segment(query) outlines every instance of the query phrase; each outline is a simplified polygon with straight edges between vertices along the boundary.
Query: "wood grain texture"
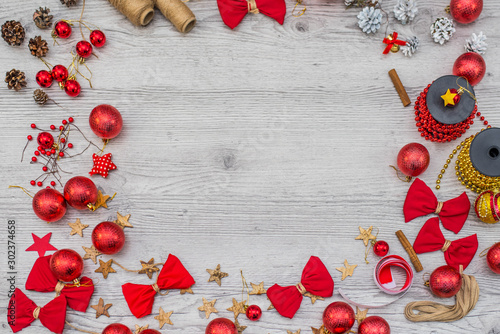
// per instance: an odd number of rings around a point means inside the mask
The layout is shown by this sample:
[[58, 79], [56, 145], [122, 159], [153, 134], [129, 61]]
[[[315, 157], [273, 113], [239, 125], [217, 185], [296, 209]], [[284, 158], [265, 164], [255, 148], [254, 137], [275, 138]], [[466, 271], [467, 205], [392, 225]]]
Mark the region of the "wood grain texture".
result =
[[[105, 280], [93, 271], [98, 267], [86, 260], [84, 274], [99, 281], [90, 304], [96, 304], [100, 297], [114, 305], [109, 310], [111, 317], [95, 319], [92, 308], [84, 314], [70, 310], [66, 319], [78, 327], [98, 332], [111, 322], [121, 322], [132, 328], [136, 323], [158, 329], [158, 307], [174, 312], [163, 333], [203, 333], [208, 321], [197, 309], [203, 298], [217, 299], [218, 316], [231, 318], [231, 298], [241, 298], [240, 268], [249, 282], [296, 284], [309, 255], [319, 255], [336, 281], [334, 297], [311, 304], [307, 298], [292, 321], [278, 315], [276, 311], [265, 311], [260, 321], [253, 323], [240, 316], [240, 323], [248, 327], [244, 334], [284, 333], [288, 330], [310, 333], [310, 326], [319, 327], [323, 310], [331, 301], [340, 300], [339, 286], [358, 302], [380, 304], [392, 300], [378, 290], [371, 278], [376, 257], [369, 255], [370, 264], [364, 264], [364, 244], [354, 240], [360, 227], [377, 226], [380, 238], [390, 243], [391, 253], [407, 256], [394, 233], [401, 228], [412, 243], [426, 217], [404, 224], [402, 207], [408, 184], [398, 181], [389, 165], [394, 164], [400, 147], [410, 142], [424, 143], [431, 153], [431, 164], [421, 178], [431, 186], [450, 152], [459, 142], [440, 144], [425, 142], [416, 130], [412, 106], [404, 109], [387, 73], [395, 67], [413, 102], [425, 86], [441, 75], [450, 74], [454, 60], [464, 51], [462, 46], [471, 33], [482, 31], [488, 36], [487, 75], [475, 89], [481, 111], [493, 126], [500, 124], [498, 75], [500, 68], [499, 7], [495, 1], [485, 1], [483, 13], [476, 23], [459, 26], [451, 41], [443, 46], [434, 43], [428, 33], [431, 22], [443, 14], [444, 1], [419, 0], [419, 14], [413, 23], [402, 27], [391, 14], [395, 1], [383, 1], [383, 7], [389, 14], [388, 32], [397, 31], [402, 36], [419, 36], [421, 48], [411, 59], [399, 54], [382, 55], [385, 26], [374, 36], [364, 35], [357, 26], [356, 9], [346, 11], [342, 1], [307, 0], [308, 12], [297, 19], [291, 16], [293, 1], [287, 0], [288, 12], [283, 27], [264, 15], [248, 15], [233, 32], [222, 23], [215, 1], [190, 1], [188, 5], [197, 17], [197, 25], [190, 34], [182, 35], [157, 11], [149, 27], [136, 28], [106, 1], [87, 1], [85, 19], [101, 27], [108, 37], [107, 43], [88, 64], [94, 74], [92, 89], [82, 80], [83, 94], [71, 99], [54, 86], [46, 92], [66, 109], [50, 104], [39, 108], [30, 97], [36, 86], [34, 76], [44, 66], [27, 52], [27, 41], [19, 48], [0, 43], [0, 73], [15, 67], [26, 72], [29, 88], [17, 93], [0, 84], [1, 133], [3, 138], [0, 208], [4, 236], [8, 218], [17, 220], [17, 286], [22, 288], [37, 254], [23, 251], [32, 243], [31, 232], [41, 236], [53, 231], [51, 243], [58, 248], [72, 248], [83, 254], [82, 246], [91, 246], [91, 229], [100, 221], [112, 219], [116, 211], [131, 215], [125, 248], [113, 258], [129, 268], [140, 268], [139, 260], [164, 261], [170, 252], [178, 256], [196, 280], [192, 295], [171, 291], [167, 297], [156, 296], [153, 314], [138, 320], [130, 314], [119, 287], [125, 282], [148, 283], [148, 278], [118, 270]], [[120, 109], [125, 122], [123, 132], [106, 147], [118, 168], [106, 179], [92, 177], [100, 189], [109, 194], [118, 193], [108, 208], [92, 213], [70, 209], [62, 222], [46, 225], [33, 214], [29, 198], [19, 191], [6, 188], [11, 184], [29, 186], [29, 181], [40, 174], [37, 168], [19, 160], [32, 121], [44, 127], [71, 116], [93, 141], [99, 140], [89, 130], [87, 118], [93, 107], [106, 102]], [[389, 321], [393, 333], [500, 333], [498, 294], [499, 278], [488, 269], [484, 258], [476, 257], [466, 271], [477, 278], [481, 291], [477, 307], [464, 319], [451, 323], [412, 323], [403, 318], [404, 305], [413, 300], [435, 300], [418, 274], [412, 289], [405, 297], [387, 307], [369, 311], [368, 315], [380, 315]], [[38, 30], [31, 21], [32, 12], [40, 6], [49, 6], [55, 18], [78, 18], [81, 6], [68, 9], [57, 1], [1, 1], [1, 20], [18, 19], [25, 25], [28, 38], [40, 34], [49, 41], [51, 32]], [[480, 251], [499, 241], [498, 225], [486, 226], [471, 214], [459, 236], [443, 231], [450, 240], [478, 233]], [[72, 37], [51, 48], [47, 61], [66, 64], [72, 47], [79, 39], [77, 29]], [[76, 175], [87, 175], [92, 165], [91, 152], [62, 162], [64, 169]], [[444, 201], [465, 191], [448, 170], [437, 197]], [[0, 251], [2, 274], [0, 305], [7, 306], [7, 242], [3, 236]], [[220, 287], [209, 280], [205, 269], [218, 265], [229, 274]], [[445, 263], [440, 252], [420, 256], [425, 272]], [[70, 236], [67, 224], [78, 219], [89, 226], [82, 237]], [[344, 282], [336, 269], [345, 260], [360, 266]], [[50, 293], [26, 293], [41, 306], [53, 297]], [[270, 303], [265, 296], [251, 296], [251, 301], [266, 310]], [[10, 332], [6, 320], [6, 308], [0, 308], [2, 332]], [[37, 321], [22, 333], [47, 332]], [[86, 143], [75, 135], [75, 150], [81, 150]], [[467, 134], [473, 134], [481, 128], [478, 120]], [[64, 333], [79, 333], [68, 327]]]

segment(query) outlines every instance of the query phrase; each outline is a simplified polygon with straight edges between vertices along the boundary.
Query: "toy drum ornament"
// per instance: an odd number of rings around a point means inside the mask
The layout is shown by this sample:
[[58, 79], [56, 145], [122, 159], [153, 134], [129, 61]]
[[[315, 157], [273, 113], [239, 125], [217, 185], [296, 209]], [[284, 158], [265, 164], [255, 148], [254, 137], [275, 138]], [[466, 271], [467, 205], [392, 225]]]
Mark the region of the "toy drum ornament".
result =
[[498, 189], [494, 190], [487, 190], [483, 192], [476, 198], [474, 206], [475, 212], [477, 217], [482, 221], [486, 223], [491, 224], [497, 223], [500, 219], [499, 199], [500, 195]]

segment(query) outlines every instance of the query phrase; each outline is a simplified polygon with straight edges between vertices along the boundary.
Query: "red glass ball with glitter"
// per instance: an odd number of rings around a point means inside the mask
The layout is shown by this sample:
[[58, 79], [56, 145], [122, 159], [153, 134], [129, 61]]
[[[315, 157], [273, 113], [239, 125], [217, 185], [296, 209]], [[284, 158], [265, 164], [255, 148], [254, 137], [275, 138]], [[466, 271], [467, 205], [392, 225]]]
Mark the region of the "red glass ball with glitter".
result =
[[77, 43], [75, 48], [78, 55], [83, 58], [87, 58], [91, 56], [92, 54], [92, 44], [87, 41], [82, 40]]
[[386, 242], [382, 240], [378, 240], [373, 246], [373, 250], [376, 255], [380, 257], [383, 257], [387, 255], [389, 251], [389, 244]]
[[40, 70], [36, 75], [36, 81], [40, 87], [47, 88], [51, 86], [53, 82], [53, 79], [51, 73], [46, 70]]
[[103, 47], [106, 41], [106, 37], [104, 33], [102, 31], [98, 30], [93, 30], [91, 33], [89, 38], [92, 45], [98, 48]]
[[468, 52], [459, 56], [456, 60], [453, 66], [453, 75], [459, 76], [463, 77], [467, 79], [470, 85], [474, 86], [478, 84], [483, 78], [486, 72], [486, 64], [483, 58], [480, 54], [473, 52]]
[[453, 296], [457, 294], [460, 289], [462, 285], [462, 277], [458, 270], [450, 266], [446, 265], [437, 268], [433, 271], [430, 277], [429, 281], [429, 285], [432, 292], [437, 296], [443, 298], [448, 298]]
[[89, 117], [89, 121], [90, 127], [95, 134], [99, 137], [103, 139], [111, 139], [117, 136], [121, 131], [123, 124], [122, 116], [118, 110], [114, 107], [110, 105], [103, 104], [95, 107], [91, 112]]
[[71, 80], [67, 80], [64, 85], [64, 89], [67, 95], [72, 96], [70, 97], [75, 97], [79, 95], [81, 91], [81, 87], [79, 83], [76, 80], [70, 79]]
[[163, 334], [159, 331], [154, 329], [146, 329], [140, 332], [138, 333], [141, 334]]
[[377, 316], [371, 316], [364, 319], [359, 325], [358, 330], [358, 334], [390, 334], [390, 327], [386, 320], [381, 317]]
[[52, 148], [52, 147], [54, 143], [54, 139], [53, 135], [48, 132], [40, 132], [37, 137], [37, 143], [44, 149]]
[[103, 334], [132, 334], [132, 331], [126, 326], [122, 324], [118, 323], [113, 323], [104, 328], [104, 330], [100, 333]]
[[397, 164], [400, 171], [404, 174], [408, 176], [414, 177], [419, 175], [423, 173], [427, 168], [429, 164], [430, 160], [430, 156], [428, 151], [424, 145], [417, 143], [409, 143], [402, 148], [399, 152], [397, 158]]
[[64, 197], [69, 205], [74, 208], [80, 210], [88, 209], [90, 205], [94, 204], [97, 200], [98, 192], [97, 188], [92, 180], [86, 177], [82, 176], [76, 176], [67, 181], [64, 187]]
[[488, 250], [486, 258], [487, 259], [487, 263], [489, 267], [494, 273], [499, 274], [500, 274], [500, 242], [495, 244]]
[[248, 319], [252, 321], [256, 321], [260, 319], [262, 315], [262, 311], [260, 307], [257, 305], [251, 305], [246, 308], [246, 315]]
[[33, 198], [32, 203], [33, 210], [38, 217], [43, 220], [47, 222], [54, 222], [60, 220], [64, 216], [66, 212], [67, 206], [66, 202], [62, 194], [58, 191], [54, 189], [43, 189], [38, 191]]
[[58, 82], [62, 82], [68, 79], [68, 75], [69, 75], [67, 68], [63, 65], [55, 65], [52, 69], [51, 73], [54, 80]]
[[450, 9], [450, 13], [455, 21], [463, 24], [467, 24], [472, 22], [476, 20], [480, 15], [482, 11], [483, 7], [483, 0], [451, 0], [449, 5]]
[[65, 21], [58, 21], [54, 26], [53, 34], [58, 37], [64, 39], [68, 38], [71, 34], [72, 30], [71, 25]]
[[112, 222], [106, 221], [102, 222], [95, 226], [91, 236], [92, 242], [96, 249], [102, 253], [110, 255], [118, 253], [123, 247], [125, 242], [125, 235], [122, 228], [118, 225]]
[[344, 333], [350, 330], [354, 324], [355, 320], [355, 315], [353, 310], [351, 306], [344, 302], [337, 301], [332, 303], [326, 307], [323, 313], [323, 323], [326, 329], [333, 334], [337, 334]]
[[238, 331], [234, 323], [230, 320], [226, 318], [217, 318], [213, 320], [207, 325], [205, 332], [205, 334], [238, 334]]
[[49, 265], [51, 271], [58, 280], [65, 282], [70, 282], [76, 279], [81, 276], [83, 269], [83, 260], [81, 256], [75, 251], [70, 249], [62, 249], [55, 252], [51, 257]]

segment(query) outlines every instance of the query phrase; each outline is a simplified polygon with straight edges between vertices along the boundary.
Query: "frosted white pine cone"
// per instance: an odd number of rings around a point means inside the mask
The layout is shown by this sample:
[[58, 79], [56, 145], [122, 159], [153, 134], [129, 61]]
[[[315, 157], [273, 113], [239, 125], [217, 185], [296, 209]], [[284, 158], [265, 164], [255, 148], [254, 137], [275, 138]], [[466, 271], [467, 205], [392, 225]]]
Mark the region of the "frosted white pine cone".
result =
[[377, 32], [380, 27], [382, 19], [382, 14], [380, 9], [372, 7], [366, 7], [357, 15], [358, 21], [358, 25], [362, 30], [364, 32], [368, 34]]
[[471, 38], [466, 40], [466, 44], [464, 46], [466, 51], [469, 52], [475, 52], [479, 54], [483, 54], [486, 52], [487, 48], [487, 43], [484, 41], [488, 38], [484, 35], [482, 31], [477, 35], [474, 33], [472, 33]]
[[398, 0], [398, 1], [394, 8], [394, 14], [397, 19], [404, 25], [413, 20], [418, 12], [418, 9], [416, 0]]
[[401, 51], [403, 52], [404, 56], [411, 57], [417, 50], [419, 46], [419, 39], [415, 36], [414, 36], [407, 40], [406, 45], [405, 45], [401, 47]]
[[443, 17], [437, 18], [435, 22], [431, 25], [430, 30], [432, 37], [436, 43], [443, 44], [450, 39], [455, 31], [453, 20]]

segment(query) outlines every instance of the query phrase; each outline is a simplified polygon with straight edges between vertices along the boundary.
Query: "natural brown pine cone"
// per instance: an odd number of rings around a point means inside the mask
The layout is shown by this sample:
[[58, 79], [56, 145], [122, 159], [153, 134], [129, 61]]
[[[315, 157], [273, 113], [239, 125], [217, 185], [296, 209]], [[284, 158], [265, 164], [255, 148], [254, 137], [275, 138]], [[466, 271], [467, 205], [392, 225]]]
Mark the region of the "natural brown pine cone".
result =
[[29, 42], [29, 49], [32, 55], [38, 57], [44, 57], [47, 53], [49, 49], [48, 46], [47, 42], [40, 37], [42, 36], [36, 36], [35, 38], [31, 38]]
[[24, 41], [25, 35], [25, 31], [23, 27], [20, 22], [14, 20], [6, 21], [1, 28], [2, 37], [9, 45], [14, 46], [19, 46]]
[[34, 92], [33, 97], [36, 103], [40, 105], [44, 105], [49, 99], [48, 95], [42, 90], [40, 89], [36, 89]]
[[18, 91], [27, 85], [25, 78], [25, 73], [19, 70], [14, 69], [10, 70], [12, 71], [6, 72], [6, 75], [5, 82], [8, 83], [8, 88], [11, 89]]
[[45, 8], [39, 7], [39, 9], [35, 11], [33, 16], [33, 20], [35, 24], [38, 28], [43, 29], [50, 28], [52, 25], [52, 20], [53, 16], [49, 15], [50, 11], [50, 9], [46, 7]]
[[77, 4], [78, 0], [60, 0], [62, 4], [67, 5], [65, 6], [69, 7], [73, 6]]

